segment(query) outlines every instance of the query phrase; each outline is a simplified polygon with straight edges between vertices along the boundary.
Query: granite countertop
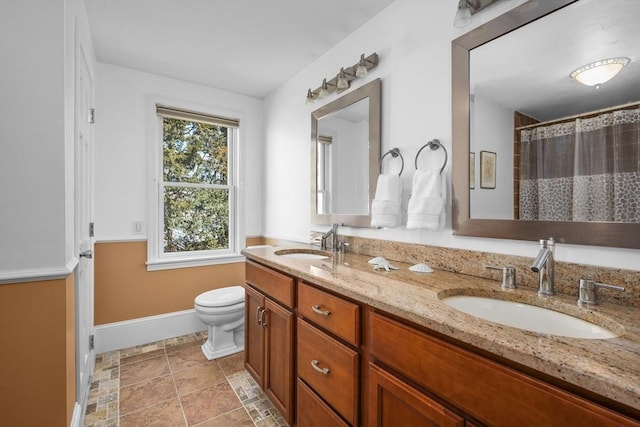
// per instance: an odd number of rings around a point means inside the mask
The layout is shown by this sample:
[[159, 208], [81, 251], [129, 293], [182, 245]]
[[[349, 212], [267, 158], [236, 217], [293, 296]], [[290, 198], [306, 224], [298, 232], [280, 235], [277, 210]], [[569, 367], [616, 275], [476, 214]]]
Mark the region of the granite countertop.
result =
[[[399, 270], [375, 271], [369, 261], [371, 257], [350, 253], [320, 260], [286, 258], [275, 254], [277, 250], [294, 248], [305, 249], [318, 249], [307, 245], [292, 245], [284, 247], [256, 247], [242, 252], [247, 258], [397, 316], [500, 357], [531, 368], [550, 376], [603, 396], [627, 406], [640, 410], [640, 309], [635, 307], [603, 303], [592, 309], [578, 307], [575, 297], [559, 295], [542, 299], [531, 289], [502, 290], [498, 281], [439, 270], [429, 273], [416, 273], [409, 270], [410, 264], [390, 261]], [[618, 333], [616, 338], [594, 340], [562, 337], [531, 332], [483, 320], [456, 310], [443, 303], [440, 298], [458, 294], [483, 296], [513, 300], [553, 309], [590, 321]]]

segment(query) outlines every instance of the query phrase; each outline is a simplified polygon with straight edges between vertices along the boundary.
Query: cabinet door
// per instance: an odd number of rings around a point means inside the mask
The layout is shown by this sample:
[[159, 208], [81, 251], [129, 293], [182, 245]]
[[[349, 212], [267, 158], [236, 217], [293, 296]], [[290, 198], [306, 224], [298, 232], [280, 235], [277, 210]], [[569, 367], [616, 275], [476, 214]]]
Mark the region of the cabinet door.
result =
[[464, 419], [423, 394], [417, 390], [374, 365], [369, 365], [369, 427], [413, 427], [417, 426], [448, 427], [464, 427]]
[[292, 424], [293, 412], [293, 314], [267, 298], [265, 300], [266, 316], [265, 320], [266, 324], [265, 350], [266, 354], [266, 369], [264, 387], [265, 392], [289, 424]]
[[349, 424], [344, 421], [298, 377], [297, 384], [297, 425], [300, 427], [349, 427]]
[[264, 296], [247, 286], [245, 289], [245, 346], [244, 354], [245, 362], [245, 367], [261, 387], [264, 383], [264, 370], [265, 356], [264, 352], [265, 334], [265, 330], [262, 324], [262, 319], [266, 316], [264, 305]]

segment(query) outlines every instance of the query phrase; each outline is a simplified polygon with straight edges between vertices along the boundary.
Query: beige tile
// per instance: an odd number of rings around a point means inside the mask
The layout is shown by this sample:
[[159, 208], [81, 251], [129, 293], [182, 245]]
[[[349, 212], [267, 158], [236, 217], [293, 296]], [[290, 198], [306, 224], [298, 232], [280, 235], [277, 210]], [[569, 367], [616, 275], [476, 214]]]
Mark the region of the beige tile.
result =
[[174, 353], [168, 354], [168, 358], [172, 373], [201, 364], [206, 364], [208, 363], [215, 364], [215, 361], [208, 361], [202, 352], [199, 346], [196, 346], [183, 349]]
[[186, 427], [186, 422], [181, 407], [180, 402], [176, 399], [172, 399], [128, 414], [120, 417], [120, 427]]
[[197, 425], [196, 427], [253, 427], [254, 424], [244, 408], [238, 408]]
[[194, 391], [212, 386], [226, 381], [224, 374], [220, 368], [216, 363], [201, 363], [194, 366], [175, 372], [173, 375], [179, 395], [183, 396]]
[[176, 389], [171, 375], [167, 375], [162, 377], [157, 378], [147, 381], [120, 388], [120, 414], [122, 415], [157, 404], [163, 401], [177, 398]]
[[185, 415], [190, 426], [198, 424], [230, 411], [241, 407], [241, 405], [227, 381], [208, 388], [183, 396], [181, 399]]
[[217, 360], [218, 363], [226, 376], [228, 376], [244, 370], [244, 352], [240, 352]]
[[120, 362], [121, 365], [129, 364], [145, 360], [154, 358], [165, 355], [164, 348], [160, 349], [154, 350], [148, 352], [121, 357]]
[[166, 357], [164, 354], [161, 356], [120, 366], [120, 386], [122, 387], [166, 375], [169, 373], [169, 368]]

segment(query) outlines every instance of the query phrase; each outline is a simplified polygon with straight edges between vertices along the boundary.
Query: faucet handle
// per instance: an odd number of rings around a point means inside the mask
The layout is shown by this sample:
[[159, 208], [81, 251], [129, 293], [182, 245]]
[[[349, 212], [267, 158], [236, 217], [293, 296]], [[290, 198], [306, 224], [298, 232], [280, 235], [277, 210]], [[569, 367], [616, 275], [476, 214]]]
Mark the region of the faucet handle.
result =
[[344, 241], [339, 241], [338, 246], [338, 252], [342, 254], [346, 253], [347, 249], [350, 245], [348, 242]]
[[491, 266], [484, 266], [488, 269], [501, 270], [503, 274], [502, 285], [501, 284], [502, 289], [516, 289], [517, 285], [516, 284], [516, 268], [512, 266], [499, 267]]
[[620, 286], [601, 283], [595, 281], [588, 278], [580, 278], [579, 281], [579, 292], [578, 305], [582, 306], [584, 305], [588, 306], [592, 306], [598, 304], [597, 297], [597, 289], [602, 288], [619, 291], [625, 291], [625, 288]]

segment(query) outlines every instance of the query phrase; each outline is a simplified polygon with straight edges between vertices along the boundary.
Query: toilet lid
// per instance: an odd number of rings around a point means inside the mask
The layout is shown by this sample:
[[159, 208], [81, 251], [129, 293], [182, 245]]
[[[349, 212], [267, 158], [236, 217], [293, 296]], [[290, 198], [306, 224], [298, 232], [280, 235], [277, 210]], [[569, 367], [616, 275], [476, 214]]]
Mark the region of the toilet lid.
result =
[[195, 299], [195, 304], [208, 307], [222, 307], [237, 304], [244, 301], [244, 288], [241, 286], [233, 286], [217, 289], [205, 292], [199, 295]]

